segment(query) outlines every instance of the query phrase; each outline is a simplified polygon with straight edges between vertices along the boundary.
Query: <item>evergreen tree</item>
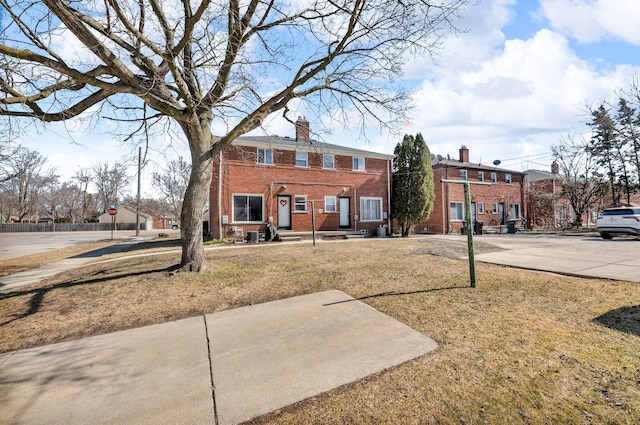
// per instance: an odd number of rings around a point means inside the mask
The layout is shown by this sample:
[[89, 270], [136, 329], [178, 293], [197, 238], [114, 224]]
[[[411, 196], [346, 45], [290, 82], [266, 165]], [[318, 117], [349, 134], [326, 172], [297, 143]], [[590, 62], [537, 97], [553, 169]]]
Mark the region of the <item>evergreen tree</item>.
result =
[[608, 111], [602, 104], [597, 110], [592, 111], [592, 120], [589, 124], [592, 128], [592, 135], [590, 143], [588, 147], [588, 154], [595, 159], [597, 164], [605, 168], [608, 175], [613, 206], [620, 206], [620, 188], [616, 185], [617, 169], [618, 164], [617, 159], [617, 148], [616, 129], [615, 124]]
[[636, 109], [631, 107], [625, 98], [620, 98], [618, 104], [617, 129], [620, 140], [620, 160], [621, 164], [619, 168], [622, 174], [620, 179], [622, 183], [627, 204], [631, 204], [631, 195], [638, 189], [640, 181], [640, 130], [636, 113]]
[[422, 136], [420, 132], [415, 137], [411, 135], [405, 135], [402, 142], [397, 145], [394, 151], [393, 170], [392, 209], [392, 217], [396, 219], [403, 237], [409, 236], [412, 228], [415, 224], [428, 219], [432, 211], [435, 197], [434, 190], [433, 171], [431, 161], [431, 154]]

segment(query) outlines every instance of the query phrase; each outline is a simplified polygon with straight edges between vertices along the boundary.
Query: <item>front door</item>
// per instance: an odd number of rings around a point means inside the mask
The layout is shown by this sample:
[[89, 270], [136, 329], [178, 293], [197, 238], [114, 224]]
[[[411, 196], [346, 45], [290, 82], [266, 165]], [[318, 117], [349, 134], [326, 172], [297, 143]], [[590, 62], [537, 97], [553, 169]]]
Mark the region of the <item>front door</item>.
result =
[[505, 205], [504, 203], [500, 203], [499, 205], [499, 209], [500, 225], [505, 225]]
[[477, 218], [476, 205], [476, 203], [471, 203], [471, 217], [472, 225], [476, 222]]
[[350, 197], [339, 197], [339, 226], [343, 228], [350, 227]]
[[278, 229], [291, 229], [291, 195], [280, 195], [277, 197], [278, 205]]

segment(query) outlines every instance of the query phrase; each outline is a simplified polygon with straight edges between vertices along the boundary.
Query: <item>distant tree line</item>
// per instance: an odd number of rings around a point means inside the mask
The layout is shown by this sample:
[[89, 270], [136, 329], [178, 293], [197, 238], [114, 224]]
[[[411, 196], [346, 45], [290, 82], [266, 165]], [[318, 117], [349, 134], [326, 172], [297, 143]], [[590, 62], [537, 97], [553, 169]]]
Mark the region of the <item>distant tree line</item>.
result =
[[634, 81], [630, 90], [618, 97], [617, 105], [609, 105], [602, 103], [596, 108], [591, 108], [589, 125], [592, 133], [589, 138], [577, 138], [570, 136], [562, 139], [559, 144], [552, 146], [552, 152], [559, 166], [559, 173], [562, 180], [562, 191], [560, 196], [568, 200], [576, 215], [574, 225], [580, 228], [584, 214], [591, 210], [632, 204], [640, 194], [640, 86]]
[[[47, 159], [34, 150], [7, 142], [0, 142], [0, 222], [4, 223], [9, 221], [28, 222], [48, 221], [72, 223], [96, 222], [99, 216], [107, 210], [111, 204], [124, 205], [136, 205], [136, 199], [129, 192], [130, 179], [126, 165], [120, 162], [110, 163], [97, 163], [87, 168], [80, 168], [69, 181], [62, 181], [54, 168], [47, 164]], [[152, 173], [152, 183], [158, 197], [141, 199], [140, 212], [175, 219], [180, 216], [182, 200], [190, 172], [190, 164], [180, 158], [175, 161], [169, 161], [163, 171]]]

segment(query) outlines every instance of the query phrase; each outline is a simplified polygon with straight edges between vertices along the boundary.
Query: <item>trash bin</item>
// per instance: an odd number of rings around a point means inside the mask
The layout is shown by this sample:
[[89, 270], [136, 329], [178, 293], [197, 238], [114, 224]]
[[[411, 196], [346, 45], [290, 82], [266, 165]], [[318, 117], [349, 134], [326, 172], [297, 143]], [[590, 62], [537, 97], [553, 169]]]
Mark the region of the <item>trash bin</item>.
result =
[[482, 235], [483, 233], [483, 221], [476, 221], [474, 225], [474, 230], [476, 235]]
[[516, 232], [516, 220], [509, 220], [507, 224], [507, 233], [510, 234], [515, 234]]
[[467, 234], [466, 221], [463, 221], [462, 225], [462, 229], [461, 227], [460, 231], [462, 235], [466, 235]]

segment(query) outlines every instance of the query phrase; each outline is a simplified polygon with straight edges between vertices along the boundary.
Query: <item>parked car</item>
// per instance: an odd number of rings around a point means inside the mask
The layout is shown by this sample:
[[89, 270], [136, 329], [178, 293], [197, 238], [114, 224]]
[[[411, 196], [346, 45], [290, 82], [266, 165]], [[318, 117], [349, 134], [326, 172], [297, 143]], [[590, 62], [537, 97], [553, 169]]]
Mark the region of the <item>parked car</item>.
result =
[[179, 224], [177, 222], [173, 221], [171, 222], [170, 223], [170, 227], [172, 230], [176, 230], [179, 229]]
[[599, 216], [596, 221], [596, 229], [604, 239], [611, 239], [616, 235], [633, 235], [640, 236], [640, 207], [620, 207], [616, 208], [605, 209]]

